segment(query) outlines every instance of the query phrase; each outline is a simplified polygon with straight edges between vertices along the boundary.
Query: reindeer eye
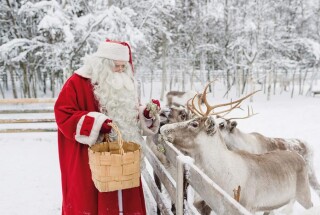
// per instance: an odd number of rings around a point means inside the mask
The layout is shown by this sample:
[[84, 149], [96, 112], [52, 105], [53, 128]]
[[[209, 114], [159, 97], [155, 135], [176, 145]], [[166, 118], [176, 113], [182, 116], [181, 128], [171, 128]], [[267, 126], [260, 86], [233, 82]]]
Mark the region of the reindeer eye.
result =
[[186, 115], [184, 114], [182, 114], [181, 117], [182, 120], [185, 120], [186, 119]]
[[192, 121], [190, 124], [192, 127], [197, 128], [199, 125], [200, 124], [196, 121]]
[[224, 128], [225, 127], [224, 123], [220, 123], [219, 126], [220, 128]]

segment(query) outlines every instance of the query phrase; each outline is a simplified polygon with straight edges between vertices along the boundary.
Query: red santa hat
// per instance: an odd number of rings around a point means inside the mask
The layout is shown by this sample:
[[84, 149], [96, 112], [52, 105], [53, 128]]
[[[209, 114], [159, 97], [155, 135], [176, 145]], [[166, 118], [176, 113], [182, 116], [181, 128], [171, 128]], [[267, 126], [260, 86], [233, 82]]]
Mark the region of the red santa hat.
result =
[[94, 53], [94, 56], [103, 58], [107, 58], [112, 60], [125, 61], [130, 63], [132, 67], [132, 71], [133, 69], [132, 58], [130, 45], [127, 43], [126, 42], [114, 41], [107, 39], [107, 40], [100, 43], [98, 47], [98, 49], [96, 53]]

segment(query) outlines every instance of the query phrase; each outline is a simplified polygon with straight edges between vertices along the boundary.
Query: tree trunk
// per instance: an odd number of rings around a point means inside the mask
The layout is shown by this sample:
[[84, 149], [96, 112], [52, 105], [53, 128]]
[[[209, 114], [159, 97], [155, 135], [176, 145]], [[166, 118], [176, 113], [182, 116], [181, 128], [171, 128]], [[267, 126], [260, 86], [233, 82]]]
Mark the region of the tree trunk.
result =
[[277, 79], [278, 77], [276, 72], [274, 68], [273, 73], [273, 95], [276, 95], [276, 93]]
[[[150, 91], [149, 100], [153, 99], [152, 98], [153, 86], [153, 79], [154, 71], [152, 68], [151, 72], [151, 76]], [[163, 100], [162, 98], [161, 100]]]
[[51, 73], [51, 84], [50, 82], [51, 86], [52, 95], [51, 95], [53, 99], [55, 96], [55, 73], [53, 70]]
[[164, 98], [164, 94], [166, 90], [167, 78], [166, 62], [167, 50], [167, 40], [164, 34], [163, 36], [163, 41], [162, 58], [162, 87], [161, 91], [160, 100], [163, 100]]
[[302, 96], [304, 91], [306, 79], [309, 71], [307, 68], [306, 71], [305, 71], [302, 83], [302, 89], [301, 94]]
[[299, 72], [299, 93], [297, 94], [302, 95], [302, 69], [300, 69]]
[[316, 79], [317, 81], [317, 73], [318, 75], [317, 70], [318, 69], [315, 65], [312, 70], [312, 72], [310, 84], [308, 89], [306, 93], [306, 95], [309, 95], [313, 89], [313, 84]]
[[20, 66], [23, 71], [23, 96], [24, 98], [28, 97], [26, 98], [31, 98], [30, 89], [28, 78], [28, 73], [26, 64], [22, 62], [19, 62]]
[[263, 86], [263, 90], [264, 94], [266, 94], [267, 82], [267, 80], [268, 74], [265, 74]]
[[[37, 80], [37, 76], [35, 72], [34, 73], [32, 79], [32, 83], [33, 97], [36, 98], [37, 98], [37, 82], [38, 84]], [[34, 69], [33, 71], [35, 71]]]
[[12, 66], [8, 66], [9, 71], [11, 80], [12, 90], [13, 96], [14, 98], [18, 98], [17, 93], [16, 84], [14, 78], [14, 70]]
[[295, 77], [296, 71], [295, 69], [293, 74], [292, 81], [292, 85], [291, 98], [293, 98], [294, 91], [295, 87]]
[[3, 99], [4, 98], [5, 98], [4, 92], [3, 89], [1, 82], [0, 84], [0, 91]]
[[268, 77], [267, 92], [267, 101], [269, 101], [271, 97], [271, 92], [272, 78], [272, 70], [268, 73]]

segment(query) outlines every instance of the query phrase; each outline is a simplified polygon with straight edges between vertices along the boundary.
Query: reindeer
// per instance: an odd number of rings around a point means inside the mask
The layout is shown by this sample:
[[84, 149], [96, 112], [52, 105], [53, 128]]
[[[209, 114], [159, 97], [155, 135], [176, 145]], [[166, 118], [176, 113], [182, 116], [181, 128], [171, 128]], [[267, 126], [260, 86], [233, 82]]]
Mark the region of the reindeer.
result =
[[315, 190], [320, 198], [320, 185], [317, 179], [314, 168], [313, 161], [313, 151], [307, 142], [299, 139], [289, 138], [291, 139], [279, 138], [275, 138], [267, 137], [261, 134], [256, 132], [248, 133], [243, 132], [237, 128], [237, 123], [234, 119], [243, 119], [252, 116], [248, 113], [247, 117], [231, 118], [220, 118], [218, 123], [222, 136], [226, 143], [228, 148], [232, 150], [242, 150], [246, 151], [250, 153], [260, 154], [275, 150], [288, 150], [293, 151], [297, 153], [302, 156], [306, 163], [308, 170], [309, 182], [312, 188]]
[[184, 106], [176, 106], [174, 105], [168, 108], [162, 108], [160, 112], [161, 121], [161, 125], [178, 122], [185, 121], [192, 118], [192, 112]]
[[[263, 154], [253, 154], [243, 151], [233, 151], [228, 149], [217, 124], [213, 116], [225, 112], [238, 107], [242, 101], [252, 95], [253, 93], [243, 98], [233, 102], [211, 106], [207, 103], [206, 94], [207, 85], [203, 94], [203, 99], [207, 109], [204, 114], [199, 104], [199, 109], [195, 108], [194, 102], [192, 111], [199, 116], [195, 118], [184, 122], [168, 124], [161, 127], [160, 131], [164, 138], [171, 142], [185, 154], [190, 156], [195, 159], [195, 164], [204, 170], [208, 176], [232, 196], [234, 187], [241, 186], [241, 195], [239, 203], [254, 213], [258, 211], [265, 211], [267, 215], [269, 211], [276, 209], [287, 204], [291, 205], [297, 200], [303, 207], [307, 209], [312, 207], [311, 197], [309, 185], [306, 165], [301, 156], [294, 152], [288, 151], [274, 151]], [[211, 113], [216, 108], [235, 104], [231, 109]]]
[[170, 107], [173, 105], [178, 106], [183, 105], [181, 106], [185, 106], [190, 98], [192, 98], [196, 95], [197, 95], [197, 99], [201, 100], [201, 96], [203, 95], [196, 93], [198, 92], [192, 91], [185, 91], [187, 92], [181, 91], [169, 91], [166, 95], [167, 102], [167, 106]]

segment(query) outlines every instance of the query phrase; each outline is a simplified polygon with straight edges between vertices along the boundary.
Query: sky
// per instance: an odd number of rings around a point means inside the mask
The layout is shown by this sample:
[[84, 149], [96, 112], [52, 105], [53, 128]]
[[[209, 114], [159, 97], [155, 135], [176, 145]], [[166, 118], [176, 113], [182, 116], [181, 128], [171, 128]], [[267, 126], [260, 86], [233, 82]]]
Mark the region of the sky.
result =
[[[0, 214], [7, 215], [54, 215], [61, 214], [61, 190], [57, 140], [57, 135], [53, 132], [47, 132], [45, 133], [36, 133], [0, 134]], [[297, 96], [296, 94], [292, 100], [288, 91], [280, 95], [274, 95], [269, 102], [263, 93], [259, 93], [253, 97], [253, 102], [247, 102], [253, 109], [258, 114], [248, 119], [238, 120], [238, 128], [245, 132], [259, 132], [269, 137], [299, 138], [307, 141], [314, 150], [314, 164], [317, 177], [320, 179], [320, 146], [319, 141], [320, 137], [319, 126], [320, 113], [319, 109], [320, 105], [320, 95], [314, 97], [310, 96]], [[221, 102], [226, 100], [222, 99], [223, 90], [217, 86], [215, 98], [208, 94], [209, 101], [214, 102]], [[297, 203], [295, 203], [293, 215], [301, 215], [305, 210]], [[312, 200], [315, 206], [320, 207], [320, 199], [312, 189]], [[160, 92], [160, 88], [154, 91], [154, 98], [159, 98]], [[6, 118], [10, 118], [9, 114], [4, 115], [0, 113], [0, 119]], [[147, 203], [153, 207], [154, 203], [151, 199], [147, 198]], [[147, 102], [148, 98], [143, 97], [143, 102]], [[43, 127], [45, 125], [39, 124], [33, 126]], [[281, 215], [281, 211], [277, 211], [275, 215]], [[22, 117], [31, 117], [27, 114]], [[42, 117], [33, 115], [34, 118]], [[1, 105], [3, 109], [8, 107]], [[47, 117], [53, 117], [50, 113]], [[233, 95], [231, 92], [229, 100]], [[162, 105], [166, 102], [161, 101]], [[25, 127], [29, 125], [21, 125]]]

